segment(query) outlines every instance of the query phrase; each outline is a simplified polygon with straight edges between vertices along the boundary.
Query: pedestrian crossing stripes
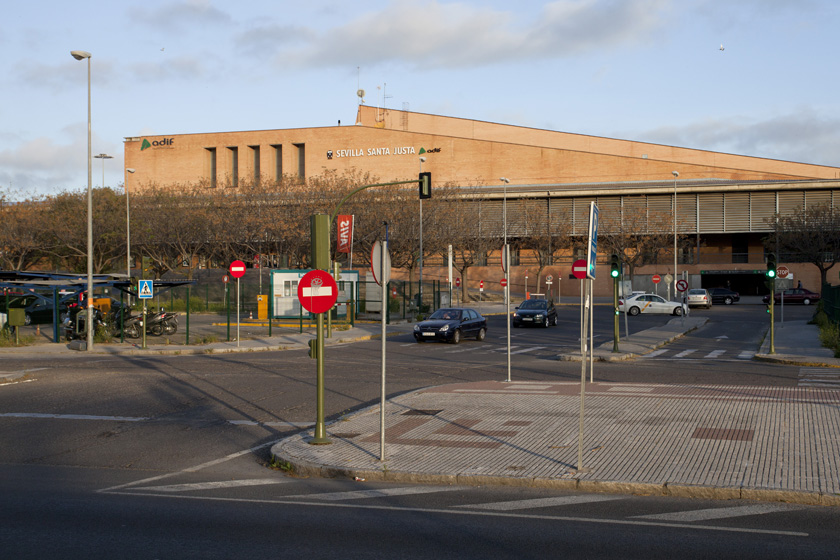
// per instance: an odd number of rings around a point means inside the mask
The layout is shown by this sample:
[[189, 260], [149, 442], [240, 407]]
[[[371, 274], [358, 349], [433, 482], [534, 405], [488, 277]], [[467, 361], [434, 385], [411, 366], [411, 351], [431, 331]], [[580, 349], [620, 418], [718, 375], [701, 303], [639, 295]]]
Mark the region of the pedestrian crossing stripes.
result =
[[725, 349], [719, 349], [708, 351], [697, 349], [678, 349], [660, 348], [649, 353], [643, 356], [643, 359], [651, 359], [655, 358], [671, 360], [672, 359], [727, 359], [750, 360], [755, 356], [756, 351], [732, 351]]
[[508, 511], [558, 506], [574, 505], [599, 502], [622, 499], [622, 496], [588, 495], [575, 495], [571, 496], [562, 496], [521, 500], [475, 504], [460, 505], [455, 507], [499, 511]]
[[436, 486], [417, 486], [415, 487], [403, 487], [379, 489], [327, 493], [287, 496], [287, 498], [300, 498], [320, 500], [333, 502], [338, 501], [399, 496], [413, 495], [460, 490], [463, 488], [451, 486], [450, 487]]
[[636, 516], [633, 518], [640, 519], [644, 519], [679, 522], [689, 522], [704, 521], [762, 514], [803, 509], [800, 507], [783, 504], [757, 504], [755, 505], [726, 507], [684, 511], [677, 512]]
[[826, 368], [800, 367], [798, 385], [804, 387], [823, 387], [840, 389], [840, 369], [834, 368]]

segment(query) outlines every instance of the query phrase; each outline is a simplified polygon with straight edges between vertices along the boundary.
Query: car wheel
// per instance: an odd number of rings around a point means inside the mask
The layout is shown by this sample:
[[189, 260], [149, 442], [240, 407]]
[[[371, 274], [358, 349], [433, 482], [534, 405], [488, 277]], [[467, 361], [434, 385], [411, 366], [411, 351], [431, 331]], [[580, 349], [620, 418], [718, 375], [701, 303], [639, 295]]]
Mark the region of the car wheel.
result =
[[676, 307], [673, 314], [676, 316], [681, 316], [683, 313], [683, 309], [680, 307]]
[[724, 300], [724, 304], [727, 305], [732, 305], [733, 303], [733, 299], [730, 297], [726, 297]]
[[548, 316], [546, 316], [543, 320], [542, 324], [543, 328], [547, 328], [549, 326], [550, 322]]
[[552, 325], [555, 326], [559, 325], [558, 324], [558, 317], [555, 315], [552, 321]]
[[32, 319], [30, 314], [26, 313], [28, 314], [25, 314], [25, 325], [28, 326], [32, 323]]
[[634, 316], [638, 315], [640, 313], [640, 309], [639, 308], [634, 306], [629, 309], [629, 315]]
[[806, 298], [803, 301], [803, 305], [810, 305], [810, 299]]
[[423, 338], [419, 336], [415, 336], [415, 339], [417, 343], [423, 343], [424, 341], [424, 339]]
[[482, 327], [483, 328], [480, 328], [475, 338], [479, 341], [484, 341], [486, 337], [486, 329]]
[[460, 329], [456, 329], [453, 333], [452, 338], [451, 340], [452, 344], [459, 344], [461, 339], [461, 333]]

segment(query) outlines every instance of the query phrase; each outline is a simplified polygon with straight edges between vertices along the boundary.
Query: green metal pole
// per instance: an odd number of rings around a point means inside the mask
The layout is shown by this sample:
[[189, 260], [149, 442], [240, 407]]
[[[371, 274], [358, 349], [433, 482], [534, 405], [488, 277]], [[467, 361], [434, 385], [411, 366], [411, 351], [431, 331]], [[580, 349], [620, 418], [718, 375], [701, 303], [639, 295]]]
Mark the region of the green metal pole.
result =
[[613, 302], [614, 306], [614, 343], [612, 352], [616, 353], [619, 352], [619, 325], [618, 302], [618, 277], [613, 278], [614, 288], [614, 298]]
[[324, 401], [324, 320], [323, 313], [316, 314], [317, 320], [317, 359], [316, 394], [317, 392], [316, 405], [316, 423], [313, 439], [308, 442], [313, 445], [320, 445], [333, 443], [326, 436], [325, 424]]
[[269, 278], [269, 291], [268, 314], [268, 336], [271, 337], [272, 335], [273, 303], [274, 296], [273, 287], [273, 277], [270, 271]]
[[120, 328], [121, 332], [120, 337], [120, 342], [124, 344], [125, 338], [124, 340], [125, 335], [124, 330], [125, 315], [124, 298], [124, 292], [120, 291], [120, 307], [121, 311], [120, 324]]
[[186, 345], [190, 345], [190, 333], [189, 329], [190, 323], [190, 288], [188, 285], [187, 288], [186, 314], [185, 328], [186, 332]]
[[770, 307], [770, 354], [775, 354], [774, 317], [774, 310], [775, 288], [775, 277], [772, 282], [771, 288], [771, 292], [769, 301]]

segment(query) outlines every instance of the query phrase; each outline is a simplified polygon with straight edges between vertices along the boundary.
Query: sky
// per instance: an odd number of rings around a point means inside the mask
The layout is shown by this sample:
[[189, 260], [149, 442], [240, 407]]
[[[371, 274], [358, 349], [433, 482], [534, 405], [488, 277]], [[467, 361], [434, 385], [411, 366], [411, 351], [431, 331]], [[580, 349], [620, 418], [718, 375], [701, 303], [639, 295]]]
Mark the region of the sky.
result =
[[92, 153], [113, 155], [113, 159], [93, 159], [93, 186], [121, 187], [124, 178], [123, 143], [125, 137], [190, 133], [320, 127], [354, 123], [361, 88], [367, 105], [544, 129], [840, 167], [840, 99], [835, 59], [840, 50], [840, 1], [824, 0], [561, 0], [547, 2], [486, 0], [380, 0], [352, 1], [221, 0], [66, 1], [46, 0], [5, 5], [0, 27], [0, 163], [0, 191], [23, 197], [49, 195], [87, 187], [87, 62], [73, 59], [71, 50], [91, 52]]

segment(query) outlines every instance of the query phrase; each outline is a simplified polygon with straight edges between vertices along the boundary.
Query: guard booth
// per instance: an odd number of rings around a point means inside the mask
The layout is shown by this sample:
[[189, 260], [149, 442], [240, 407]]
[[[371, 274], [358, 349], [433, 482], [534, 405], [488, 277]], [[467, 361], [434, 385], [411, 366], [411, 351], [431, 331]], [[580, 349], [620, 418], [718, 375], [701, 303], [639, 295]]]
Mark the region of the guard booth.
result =
[[[308, 315], [307, 311], [303, 310], [298, 299], [298, 284], [300, 279], [312, 269], [303, 269], [299, 270], [270, 270], [273, 303], [272, 318], [299, 318], [302, 313]], [[359, 296], [359, 271], [352, 270], [350, 271], [341, 271], [337, 283], [339, 292], [336, 304], [336, 316], [340, 318], [347, 318], [348, 304], [351, 300], [358, 302]]]

